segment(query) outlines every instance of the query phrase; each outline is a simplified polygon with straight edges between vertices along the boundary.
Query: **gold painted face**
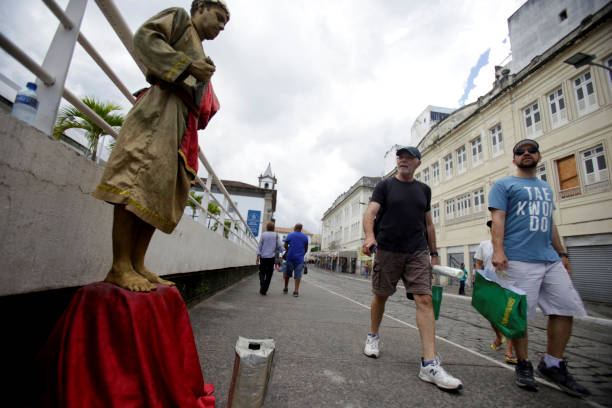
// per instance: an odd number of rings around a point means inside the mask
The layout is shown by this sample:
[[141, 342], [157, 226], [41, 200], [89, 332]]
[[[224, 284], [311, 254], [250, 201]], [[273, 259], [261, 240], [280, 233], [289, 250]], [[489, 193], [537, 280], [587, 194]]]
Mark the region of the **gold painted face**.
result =
[[223, 30], [229, 18], [226, 11], [222, 7], [213, 5], [207, 5], [196, 12], [192, 18], [192, 22], [201, 40], [211, 40], [217, 37], [219, 33]]

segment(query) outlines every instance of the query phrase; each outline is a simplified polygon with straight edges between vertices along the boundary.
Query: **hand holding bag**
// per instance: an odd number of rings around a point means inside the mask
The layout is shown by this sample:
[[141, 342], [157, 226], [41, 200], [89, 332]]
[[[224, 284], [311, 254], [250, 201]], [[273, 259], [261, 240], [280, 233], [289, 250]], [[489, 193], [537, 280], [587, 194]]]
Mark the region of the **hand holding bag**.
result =
[[[474, 285], [472, 300], [472, 306], [482, 315], [492, 323], [508, 338], [524, 338], [526, 335], [527, 323], [527, 302], [526, 293], [522, 290], [511, 285], [505, 278], [500, 278], [495, 271], [487, 270], [478, 270], [476, 274]], [[506, 275], [502, 273], [503, 277]]]
[[278, 245], [278, 234], [276, 234], [275, 241], [275, 252], [274, 263], [278, 265], [280, 264], [280, 249]]

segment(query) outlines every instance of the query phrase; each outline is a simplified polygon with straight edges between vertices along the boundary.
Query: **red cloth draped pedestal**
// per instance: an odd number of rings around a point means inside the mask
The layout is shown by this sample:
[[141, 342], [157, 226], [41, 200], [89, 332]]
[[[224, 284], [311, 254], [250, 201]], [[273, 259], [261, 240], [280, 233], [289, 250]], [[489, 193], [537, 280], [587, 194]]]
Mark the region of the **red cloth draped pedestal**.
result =
[[75, 295], [70, 304], [56, 325], [39, 356], [39, 361], [42, 365], [44, 386], [43, 405], [57, 407], [215, 407], [214, 384], [205, 384], [186, 307], [177, 289], [159, 284], [156, 291], [146, 293], [127, 291], [107, 282], [99, 282], [81, 288]]

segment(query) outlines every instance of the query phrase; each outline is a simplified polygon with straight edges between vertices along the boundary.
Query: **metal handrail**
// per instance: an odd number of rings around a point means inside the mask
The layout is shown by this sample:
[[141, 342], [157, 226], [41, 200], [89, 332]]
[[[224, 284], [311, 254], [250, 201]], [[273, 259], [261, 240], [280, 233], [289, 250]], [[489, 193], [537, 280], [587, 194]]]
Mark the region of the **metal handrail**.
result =
[[[197, 175], [196, 180], [207, 192], [211, 199], [215, 201], [223, 212], [223, 216], [219, 218], [208, 212], [208, 202], [205, 208], [190, 197], [191, 201], [210, 218], [218, 222], [222, 226], [221, 235], [227, 228], [229, 236], [236, 237], [240, 244], [255, 250], [257, 246], [257, 240], [240, 213], [237, 211], [232, 215], [225, 206], [217, 200], [208, 187]], [[127, 24], [114, 4], [111, 0], [95, 0], [103, 14], [143, 73], [145, 69], [134, 56], [132, 41], [133, 36]], [[0, 32], [0, 45], [3, 49], [40, 79], [46, 86], [52, 86], [57, 82], [55, 78]], [[134, 104], [136, 100], [104, 60], [97, 52], [82, 33], [78, 32], [76, 39], [79, 43], [124, 95], [130, 103]], [[114, 138], [118, 137], [117, 132], [104, 120], [61, 84], [61, 95], [69, 102]], [[227, 201], [228, 205], [234, 205], [227, 190], [200, 149], [198, 156], [207, 171], [209, 179], [214, 183]], [[65, 29], [69, 31], [76, 27], [71, 18], [52, 0], [42, 0], [58, 19]], [[73, 13], [72, 16], [80, 23], [82, 15]], [[237, 221], [239, 228], [238, 233], [233, 229]], [[227, 220], [231, 221], [229, 228], [224, 224]], [[238, 220], [234, 217], [237, 213]]]
[[70, 30], [74, 27], [74, 23], [70, 19], [56, 2], [52, 0], [42, 0], [62, 24], [66, 30]]
[[135, 104], [136, 100], [130, 91], [125, 86], [97, 52], [85, 37], [82, 33], [79, 33], [78, 40], [79, 43], [83, 48], [106, 74], [111, 80], [119, 89], [132, 105]]
[[45, 83], [46, 85], [50, 86], [55, 83], [55, 78], [46, 72], [42, 67], [26, 54], [16, 45], [0, 32], [0, 46], [10, 55], [18, 61]]
[[[199, 149], [198, 156], [201, 161], [205, 167], [209, 175], [209, 177], [213, 177], [213, 181], [217, 184], [217, 186], [231, 205], [234, 205], [229, 194], [225, 187], [215, 173], [210, 164], [203, 153], [201, 149]], [[237, 210], [236, 212], [239, 218], [243, 225], [247, 227], [246, 230], [249, 236], [255, 239], [255, 237], [248, 227], [246, 222], [240, 213]]]

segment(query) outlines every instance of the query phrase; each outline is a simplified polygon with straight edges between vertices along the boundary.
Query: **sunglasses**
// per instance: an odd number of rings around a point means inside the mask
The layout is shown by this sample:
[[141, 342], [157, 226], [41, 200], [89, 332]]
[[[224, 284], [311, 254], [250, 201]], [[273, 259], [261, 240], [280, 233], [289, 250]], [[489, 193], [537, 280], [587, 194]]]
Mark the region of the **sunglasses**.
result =
[[529, 148], [527, 149], [519, 149], [515, 150], [514, 154], [518, 156], [520, 156], [527, 152], [531, 154], [539, 153], [538, 152], [538, 148]]

